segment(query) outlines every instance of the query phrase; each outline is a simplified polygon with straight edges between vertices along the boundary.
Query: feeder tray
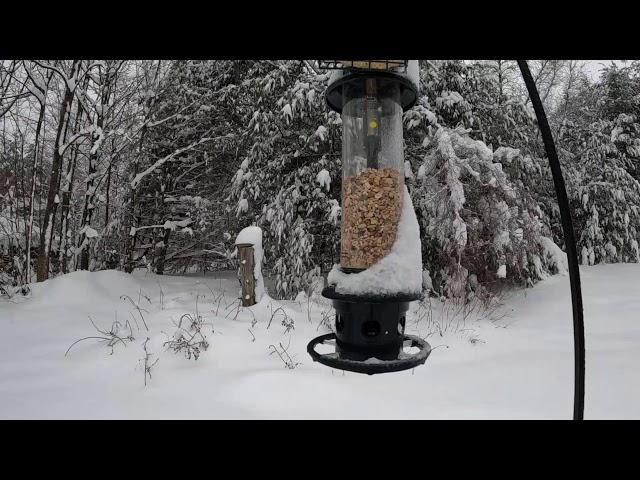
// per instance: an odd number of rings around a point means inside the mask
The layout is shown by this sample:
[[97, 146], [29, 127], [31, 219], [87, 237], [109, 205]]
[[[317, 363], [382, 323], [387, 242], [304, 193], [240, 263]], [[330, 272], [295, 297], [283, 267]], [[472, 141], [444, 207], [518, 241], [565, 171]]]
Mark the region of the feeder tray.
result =
[[[375, 374], [395, 372], [410, 369], [425, 363], [431, 351], [430, 345], [424, 340], [418, 337], [410, 335], [402, 335], [404, 349], [414, 347], [420, 349], [416, 354], [406, 353], [401, 350], [394, 359], [382, 354], [374, 355], [342, 350], [341, 345], [335, 334], [331, 333], [317, 337], [308, 344], [307, 351], [313, 360], [330, 367], [338, 369], [371, 375]], [[328, 345], [335, 345], [335, 352], [323, 354], [317, 352], [316, 347], [321, 344]]]
[[[418, 337], [405, 334], [406, 314], [410, 302], [422, 298], [422, 294], [374, 295], [348, 295], [337, 293], [333, 284], [322, 291], [323, 297], [331, 299], [336, 312], [335, 321], [335, 333], [324, 335], [316, 338], [308, 344], [307, 350], [312, 359], [333, 368], [369, 374], [386, 373], [410, 369], [425, 362], [431, 351], [429, 344]], [[336, 351], [326, 354], [316, 352], [316, 345], [334, 343]], [[405, 352], [404, 348], [417, 347], [419, 352], [413, 354]]]

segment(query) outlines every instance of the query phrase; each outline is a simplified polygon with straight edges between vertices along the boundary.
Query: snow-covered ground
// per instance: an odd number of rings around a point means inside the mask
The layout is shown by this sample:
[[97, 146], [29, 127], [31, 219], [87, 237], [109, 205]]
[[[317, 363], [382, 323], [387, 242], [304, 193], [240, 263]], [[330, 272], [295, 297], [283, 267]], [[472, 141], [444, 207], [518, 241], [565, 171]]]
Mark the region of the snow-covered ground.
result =
[[[427, 335], [434, 350], [425, 365], [410, 371], [373, 376], [337, 371], [312, 362], [305, 351], [311, 337], [327, 332], [321, 321], [332, 317], [331, 307], [323, 298], [299, 299], [295, 302], [278, 302], [267, 297], [253, 309], [237, 309], [238, 282], [232, 278], [157, 276], [138, 271], [134, 276], [114, 271], [93, 272], [77, 272], [34, 285], [31, 298], [0, 302], [0, 418], [300, 418], [374, 418], [570, 418], [572, 413], [573, 378], [572, 319], [567, 276], [556, 275], [528, 290], [512, 293], [500, 310], [477, 317], [474, 313], [463, 322], [452, 305], [432, 300], [430, 309], [414, 304], [408, 323], [408, 333]], [[616, 264], [582, 268], [587, 350], [586, 418], [640, 418], [640, 264]], [[163, 347], [183, 314], [195, 316], [196, 298], [198, 311], [207, 325], [209, 347], [196, 361]], [[70, 344], [85, 336], [101, 336], [90, 323], [89, 314], [98, 328], [109, 331], [117, 314], [119, 322], [131, 321], [134, 340], [108, 347], [102, 340], [90, 339], [78, 343], [64, 356]], [[270, 346], [283, 344], [298, 366], [289, 369]], [[143, 344], [148, 336], [149, 364], [157, 361], [145, 386]], [[149, 332], [132, 302], [140, 306]]]

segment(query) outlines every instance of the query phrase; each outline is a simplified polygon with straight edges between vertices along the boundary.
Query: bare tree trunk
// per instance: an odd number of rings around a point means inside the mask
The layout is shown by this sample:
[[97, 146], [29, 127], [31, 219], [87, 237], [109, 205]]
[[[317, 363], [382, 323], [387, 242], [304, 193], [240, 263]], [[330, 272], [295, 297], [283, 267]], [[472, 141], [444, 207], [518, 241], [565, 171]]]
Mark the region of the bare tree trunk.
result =
[[104, 227], [106, 231], [106, 229], [109, 223], [109, 214], [110, 194], [111, 182], [112, 164], [110, 163], [108, 167], [107, 178], [106, 190], [105, 207], [105, 220]]
[[[130, 194], [129, 213], [130, 223], [128, 226], [125, 254], [124, 270], [128, 273], [132, 272], [135, 266], [135, 262], [134, 258], [136, 249], [136, 245], [138, 237], [137, 228], [139, 224], [140, 215], [137, 194], [137, 187], [131, 187]], [[134, 161], [134, 178], [139, 172], [140, 162], [143, 156], [144, 141], [148, 130], [148, 123], [152, 117], [152, 113], [155, 99], [150, 96], [145, 99], [145, 114], [140, 132], [140, 137], [136, 154]], [[162, 61], [158, 61], [152, 79], [147, 87], [157, 88], [159, 81], [162, 64]]]
[[90, 240], [86, 233], [86, 228], [90, 228], [95, 207], [96, 193], [97, 186], [96, 181], [97, 165], [100, 147], [104, 137], [103, 130], [106, 111], [108, 106], [116, 73], [111, 71], [111, 65], [107, 65], [105, 75], [100, 75], [101, 79], [100, 92], [100, 103], [96, 112], [96, 123], [97, 131], [92, 132], [93, 140], [89, 158], [88, 173], [84, 206], [82, 215], [81, 232], [78, 244], [82, 250], [80, 256], [79, 268], [82, 270], [88, 270], [90, 261]]
[[155, 274], [161, 275], [164, 273], [165, 261], [168, 244], [170, 239], [171, 229], [164, 229], [163, 244], [160, 248], [158, 254], [156, 265]]
[[[59, 201], [58, 192], [63, 156], [62, 148], [64, 140], [64, 135], [69, 117], [74, 94], [68, 83], [65, 83], [65, 91], [60, 109], [60, 114], [57, 128], [52, 161], [52, 167], [46, 206], [45, 213], [40, 234], [40, 243], [38, 259], [37, 280], [39, 282], [48, 279], [49, 273], [49, 260], [54, 228], [55, 215]], [[71, 70], [70, 78], [75, 78], [76, 71], [80, 62], [79, 60], [74, 60]]]
[[40, 110], [35, 135], [34, 146], [33, 163], [32, 180], [30, 198], [29, 218], [28, 220], [26, 236], [26, 265], [24, 277], [25, 283], [31, 283], [31, 248], [33, 231], [35, 195], [37, 179], [38, 165], [38, 144], [45, 112], [45, 103], [41, 103]]
[[[87, 179], [85, 199], [83, 210], [82, 219], [80, 227], [82, 229], [90, 227], [92, 215], [94, 207], [95, 195], [95, 189], [96, 159], [94, 154], [92, 152], [89, 157], [88, 179]], [[78, 268], [82, 270], [89, 270], [89, 241], [85, 230], [79, 235], [78, 247], [83, 249], [80, 255], [80, 260]]]

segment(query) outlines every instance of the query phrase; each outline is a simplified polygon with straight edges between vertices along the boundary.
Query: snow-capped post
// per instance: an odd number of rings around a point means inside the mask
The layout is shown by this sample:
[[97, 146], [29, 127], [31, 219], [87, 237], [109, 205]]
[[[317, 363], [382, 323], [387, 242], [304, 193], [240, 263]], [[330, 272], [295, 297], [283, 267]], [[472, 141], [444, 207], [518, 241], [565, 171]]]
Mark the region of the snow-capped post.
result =
[[261, 269], [263, 253], [262, 248], [262, 230], [256, 226], [244, 228], [238, 235], [235, 242], [239, 264], [239, 279], [241, 284], [242, 306], [251, 306], [259, 302], [264, 292], [264, 287]]
[[[423, 274], [419, 228], [412, 202], [405, 184], [405, 169], [402, 132], [402, 114], [416, 103], [419, 82], [417, 60], [319, 60], [320, 68], [334, 70], [326, 94], [327, 106], [341, 114], [343, 127], [342, 156], [342, 220], [340, 265], [335, 265], [327, 277], [328, 285], [321, 294], [331, 300], [336, 311], [335, 333], [320, 336], [310, 342], [306, 348], [313, 360], [334, 368], [372, 374], [405, 370], [424, 363], [431, 350], [427, 341], [405, 334], [405, 318], [410, 302], [422, 298]], [[314, 349], [319, 343], [335, 345], [335, 352], [320, 354]], [[402, 350], [406, 347], [415, 347], [418, 352], [410, 353]], [[325, 180], [322, 170], [315, 179], [320, 183]]]

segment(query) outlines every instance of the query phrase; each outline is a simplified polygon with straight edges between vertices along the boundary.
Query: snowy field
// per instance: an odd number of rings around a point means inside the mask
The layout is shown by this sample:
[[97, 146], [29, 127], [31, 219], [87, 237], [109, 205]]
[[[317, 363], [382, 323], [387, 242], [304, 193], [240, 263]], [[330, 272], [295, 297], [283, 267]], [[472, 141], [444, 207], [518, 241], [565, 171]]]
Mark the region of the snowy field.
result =
[[[30, 299], [0, 300], [0, 419], [103, 418], [333, 419], [522, 419], [570, 419], [572, 414], [573, 376], [572, 325], [568, 276], [556, 275], [528, 290], [513, 293], [498, 310], [463, 317], [455, 312], [455, 306], [431, 299], [431, 306], [413, 304], [406, 331], [428, 337], [434, 350], [424, 366], [404, 372], [373, 376], [337, 371], [312, 362], [306, 353], [306, 343], [313, 337], [328, 331], [322, 320], [332, 320], [331, 306], [322, 298], [300, 296], [296, 301], [266, 300], [251, 309], [237, 308], [238, 282], [233, 278], [155, 276], [141, 271], [132, 276], [117, 271], [76, 272], [35, 285]], [[586, 326], [587, 368], [585, 418], [640, 418], [640, 264], [612, 264], [582, 268]], [[196, 302], [209, 348], [195, 360], [168, 348], [183, 314], [196, 318]], [[87, 336], [103, 337], [91, 323], [104, 332], [111, 331], [116, 315], [122, 326], [115, 333], [121, 338], [111, 348], [104, 339], [87, 339], [76, 344], [64, 355], [73, 342]], [[147, 338], [147, 365], [153, 365], [145, 378], [143, 346]], [[285, 360], [272, 352], [275, 345]], [[189, 317], [183, 317], [183, 326], [189, 325]], [[280, 349], [286, 347], [291, 360]]]

